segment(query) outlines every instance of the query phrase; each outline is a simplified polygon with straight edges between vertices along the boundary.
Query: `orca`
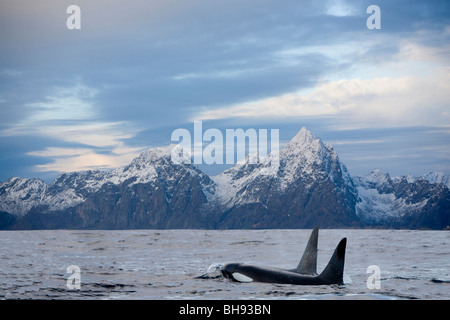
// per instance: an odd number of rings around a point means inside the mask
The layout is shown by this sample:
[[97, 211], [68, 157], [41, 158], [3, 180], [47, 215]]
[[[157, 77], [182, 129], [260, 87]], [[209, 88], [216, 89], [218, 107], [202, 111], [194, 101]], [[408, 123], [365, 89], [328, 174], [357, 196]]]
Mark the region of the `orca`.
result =
[[343, 279], [346, 244], [347, 239], [343, 238], [337, 246], [329, 262], [322, 272], [318, 275], [316, 270], [317, 264], [317, 254], [318, 228], [316, 227], [312, 232], [303, 255], [298, 265], [295, 269], [288, 269], [288, 270], [270, 267], [263, 267], [239, 263], [229, 263], [221, 267], [222, 274], [227, 278], [237, 282], [259, 282], [283, 284], [306, 285], [330, 285], [334, 284], [343, 285]]

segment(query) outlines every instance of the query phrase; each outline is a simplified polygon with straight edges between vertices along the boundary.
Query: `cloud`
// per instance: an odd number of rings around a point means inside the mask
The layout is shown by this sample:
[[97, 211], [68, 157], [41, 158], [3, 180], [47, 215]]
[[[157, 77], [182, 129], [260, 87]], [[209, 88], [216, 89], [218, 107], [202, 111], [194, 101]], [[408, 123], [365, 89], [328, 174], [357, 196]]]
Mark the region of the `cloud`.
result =
[[129, 123], [124, 121], [125, 122], [89, 122], [71, 125], [58, 125], [42, 126], [35, 129], [35, 132], [42, 135], [55, 138], [67, 142], [76, 143], [96, 147], [113, 147], [123, 144], [122, 140], [131, 139], [139, 130]]
[[47, 157], [59, 157], [78, 156], [87, 153], [91, 151], [91, 149], [85, 148], [73, 148], [69, 149], [67, 148], [53, 147], [49, 147], [44, 150], [28, 152], [27, 154], [34, 156]]
[[[38, 164], [40, 170], [70, 170], [89, 167], [89, 158], [95, 167], [120, 165], [139, 151], [141, 145], [161, 145], [166, 143], [172, 129], [191, 120], [216, 119], [219, 127], [229, 126], [231, 117], [244, 126], [260, 121], [285, 128], [307, 121], [335, 133], [344, 129], [417, 125], [447, 125], [449, 117], [445, 102], [448, 81], [450, 1], [386, 1], [379, 4], [382, 11], [382, 29], [374, 32], [366, 28], [368, 0], [359, 2], [349, 0], [273, 1], [266, 0], [190, 1], [133, 0], [126, 4], [118, 0], [81, 2], [82, 30], [70, 31], [66, 28], [67, 4], [63, 1], [33, 2], [22, 0], [4, 0], [0, 14], [0, 33], [2, 40], [0, 51], [0, 148], [5, 156], [0, 174], [6, 177], [17, 172], [12, 166]], [[11, 153], [13, 142], [21, 140], [21, 144]]]
[[240, 117], [247, 118], [266, 118], [315, 117], [326, 116], [345, 117], [349, 122], [358, 123], [364, 127], [384, 126], [442, 125], [449, 122], [448, 105], [448, 93], [450, 89], [450, 74], [445, 73], [429, 78], [405, 77], [393, 78], [354, 79], [326, 82], [319, 86], [310, 93], [305, 94], [291, 93], [258, 101], [235, 105], [230, 107], [213, 110], [205, 110], [196, 116], [194, 120], [214, 120]]
[[[338, 80], [322, 80], [312, 89], [305, 89], [263, 99], [234, 104], [221, 108], [205, 108], [194, 115], [193, 120], [213, 120], [237, 118], [260, 119], [276, 119], [333, 117], [335, 121], [334, 128], [352, 128], [424, 126], [440, 126], [448, 124], [450, 120], [450, 114], [448, 107], [448, 93], [450, 89], [450, 69], [447, 64], [450, 53], [450, 46], [427, 46], [411, 39], [404, 39], [395, 54], [383, 60], [372, 60], [364, 55], [360, 45], [348, 50], [338, 45], [342, 50], [329, 54], [330, 58], [334, 57], [340, 61], [354, 59], [353, 65], [359, 67]], [[314, 48], [292, 49], [280, 52], [279, 56], [286, 56], [291, 59], [310, 50], [321, 52], [324, 48]]]
[[52, 90], [53, 94], [44, 97], [43, 101], [26, 103], [23, 108], [27, 111], [23, 118], [12, 124], [7, 128], [1, 131], [0, 135], [7, 136], [42, 133], [49, 127], [51, 127], [56, 123], [76, 123], [95, 119], [96, 113], [93, 100], [98, 91], [80, 84], [76, 84], [69, 87], [57, 87]]
[[[46, 97], [42, 102], [27, 103], [28, 115], [23, 119], [0, 132], [0, 136], [6, 137], [34, 135], [50, 138], [68, 146], [65, 147], [47, 147], [43, 150], [28, 151], [27, 155], [46, 158], [50, 163], [36, 165], [35, 170], [40, 171], [54, 171], [58, 172], [113, 168], [124, 165], [143, 151], [144, 147], [131, 147], [126, 145], [126, 141], [133, 138], [141, 129], [127, 121], [101, 121], [94, 101], [99, 91], [78, 83], [72, 87], [54, 88], [55, 93]], [[72, 147], [79, 144], [84, 147]]]
[[29, 152], [26, 154], [33, 156], [43, 157], [52, 159], [51, 162], [35, 166], [36, 171], [46, 172], [49, 171], [63, 172], [74, 171], [111, 169], [119, 167], [129, 163], [139, 153], [143, 151], [141, 147], [133, 148], [122, 146], [116, 146], [110, 153], [106, 154], [95, 151], [97, 150], [86, 148], [59, 148], [49, 147], [44, 150]]
[[355, 145], [364, 144], [362, 145], [371, 144], [376, 144], [383, 143], [386, 141], [381, 139], [375, 140], [366, 139], [364, 140], [358, 140], [354, 139], [356, 140], [329, 140], [326, 142], [334, 146], [339, 145]]
[[54, 95], [46, 97], [46, 101], [41, 102], [29, 103], [26, 107], [30, 108], [32, 115], [24, 121], [24, 125], [31, 124], [41, 121], [62, 120], [83, 120], [93, 118], [95, 114], [91, 100], [97, 94], [97, 90], [78, 84], [69, 88], [56, 88], [56, 92]]
[[342, 0], [329, 0], [326, 4], [325, 9], [326, 7], [326, 14], [333, 16], [342, 17], [352, 16], [357, 14], [358, 12], [356, 8], [348, 1]]

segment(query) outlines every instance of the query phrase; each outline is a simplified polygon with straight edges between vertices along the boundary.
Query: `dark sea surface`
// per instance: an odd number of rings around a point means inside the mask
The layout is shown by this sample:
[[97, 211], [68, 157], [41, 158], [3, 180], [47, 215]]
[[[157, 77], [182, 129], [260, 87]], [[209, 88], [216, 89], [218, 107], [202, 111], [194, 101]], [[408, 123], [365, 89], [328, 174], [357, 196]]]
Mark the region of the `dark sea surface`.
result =
[[[341, 238], [347, 237], [347, 244], [344, 285], [320, 286], [306, 286], [259, 283], [236, 283], [224, 278], [216, 267], [229, 262], [239, 262], [284, 268], [294, 268], [298, 263], [310, 234], [311, 230], [142, 230], [108, 231], [100, 230], [4, 231], [0, 232], [0, 299], [228, 299], [436, 299], [450, 299], [450, 231], [336, 229], [320, 229], [319, 234], [318, 273], [324, 268]], [[368, 272], [368, 266], [377, 265], [380, 271], [380, 288], [369, 288], [375, 274]], [[68, 266], [79, 266], [79, 274], [68, 273]], [[80, 282], [75, 282], [67, 281], [78, 275]], [[80, 289], [70, 288], [70, 284], [78, 284]]]

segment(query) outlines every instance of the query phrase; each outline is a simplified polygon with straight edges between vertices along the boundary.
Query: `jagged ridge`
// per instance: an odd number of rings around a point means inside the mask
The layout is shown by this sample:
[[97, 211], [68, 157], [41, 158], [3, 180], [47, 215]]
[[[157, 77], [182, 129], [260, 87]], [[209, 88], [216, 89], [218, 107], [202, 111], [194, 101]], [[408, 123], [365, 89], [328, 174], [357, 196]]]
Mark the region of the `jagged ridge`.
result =
[[[176, 164], [171, 161], [171, 153], [183, 154], [179, 145], [146, 150], [128, 165], [108, 172], [100, 171], [75, 172], [62, 174], [49, 185], [38, 179], [12, 178], [0, 185], [0, 228], [65, 228], [299, 228], [319, 225], [323, 227], [357, 227], [372, 226], [417, 228], [424, 227], [438, 229], [450, 224], [448, 176], [441, 173], [429, 173], [422, 178], [404, 177], [393, 178], [377, 170], [365, 177], [351, 177], [346, 167], [341, 163], [335, 150], [303, 127], [294, 138], [278, 153], [270, 154], [256, 163], [249, 161], [256, 155], [249, 155], [244, 160], [217, 176], [209, 177], [191, 163]], [[279, 166], [272, 165], [279, 160]]]

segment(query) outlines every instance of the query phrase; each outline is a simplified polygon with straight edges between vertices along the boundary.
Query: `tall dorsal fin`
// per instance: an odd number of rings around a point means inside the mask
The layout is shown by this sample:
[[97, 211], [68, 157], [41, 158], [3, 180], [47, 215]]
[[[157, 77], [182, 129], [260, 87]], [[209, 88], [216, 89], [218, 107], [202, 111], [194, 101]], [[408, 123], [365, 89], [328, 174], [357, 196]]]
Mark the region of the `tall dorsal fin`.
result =
[[310, 237], [302, 257], [297, 267], [291, 271], [302, 274], [315, 275], [317, 274], [317, 258], [318, 236], [318, 227], [316, 226], [311, 233]]
[[346, 244], [347, 239], [343, 238], [338, 245], [335, 250], [328, 264], [319, 276], [325, 284], [343, 284], [343, 278], [345, 258]]

